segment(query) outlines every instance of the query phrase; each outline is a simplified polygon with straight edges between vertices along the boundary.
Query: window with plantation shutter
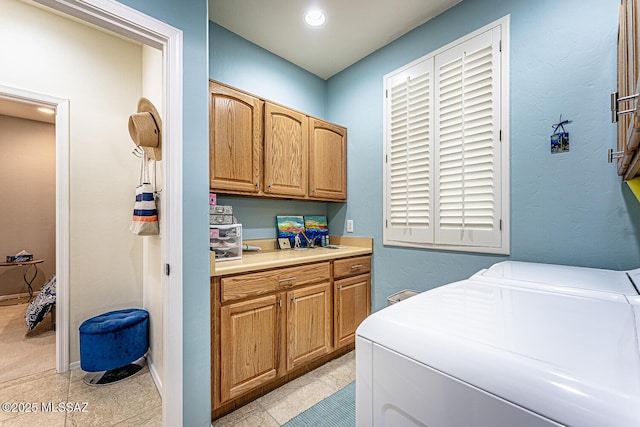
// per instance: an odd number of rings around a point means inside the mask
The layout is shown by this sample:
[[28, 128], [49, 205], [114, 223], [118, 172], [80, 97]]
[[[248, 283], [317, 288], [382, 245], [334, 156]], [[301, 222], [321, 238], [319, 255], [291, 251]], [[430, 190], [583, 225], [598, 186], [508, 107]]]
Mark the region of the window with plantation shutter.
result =
[[432, 237], [430, 198], [430, 186], [432, 179], [430, 163], [432, 98], [430, 93], [432, 89], [431, 72], [433, 61], [426, 61], [409, 71], [400, 73], [390, 80], [390, 86], [388, 90], [388, 112], [389, 117], [388, 136], [388, 179], [387, 183], [389, 234], [392, 238], [409, 242], [418, 242], [430, 241]]
[[384, 244], [391, 245], [505, 254], [509, 253], [509, 219], [508, 56], [508, 16], [385, 76], [385, 85]]

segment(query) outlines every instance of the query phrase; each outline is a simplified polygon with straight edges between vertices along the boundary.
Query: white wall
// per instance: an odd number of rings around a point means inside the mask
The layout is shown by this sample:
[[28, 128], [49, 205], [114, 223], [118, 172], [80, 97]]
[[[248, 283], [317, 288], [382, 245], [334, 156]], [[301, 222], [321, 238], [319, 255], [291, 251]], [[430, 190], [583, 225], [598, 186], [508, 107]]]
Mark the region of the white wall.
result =
[[[150, 342], [149, 363], [150, 369], [158, 387], [162, 393], [163, 365], [163, 355], [162, 351], [163, 337], [163, 320], [162, 301], [163, 297], [161, 236], [149, 236], [144, 238], [143, 263], [144, 267], [143, 280], [143, 307], [150, 312]], [[162, 72], [162, 52], [151, 47], [144, 45], [142, 51], [143, 57], [142, 94], [153, 103], [163, 119]], [[162, 197], [163, 193], [162, 160], [149, 165], [150, 176], [158, 191], [157, 204], [162, 231], [163, 220]]]
[[128, 116], [134, 111], [141, 93], [142, 49], [139, 45], [91, 28], [16, 0], [0, 0], [0, 39], [7, 41], [0, 44], [0, 84], [70, 100], [70, 280], [69, 284], [70, 304], [70, 362], [79, 361], [78, 327], [83, 320], [107, 310], [142, 306], [142, 240], [128, 231], [132, 213], [135, 186], [138, 180], [139, 160], [130, 154], [134, 146], [128, 134], [127, 125]]
[[[32, 283], [33, 290], [39, 290], [41, 286], [55, 271], [55, 128], [53, 124], [0, 115], [0, 184], [0, 243], [0, 261], [5, 261], [6, 255], [14, 255], [24, 249], [33, 254], [35, 258], [45, 260], [42, 264], [36, 265], [38, 272]], [[23, 279], [26, 267], [4, 267], [0, 269], [0, 296], [13, 295], [27, 293], [27, 288]], [[35, 271], [33, 266], [26, 277], [32, 278]]]

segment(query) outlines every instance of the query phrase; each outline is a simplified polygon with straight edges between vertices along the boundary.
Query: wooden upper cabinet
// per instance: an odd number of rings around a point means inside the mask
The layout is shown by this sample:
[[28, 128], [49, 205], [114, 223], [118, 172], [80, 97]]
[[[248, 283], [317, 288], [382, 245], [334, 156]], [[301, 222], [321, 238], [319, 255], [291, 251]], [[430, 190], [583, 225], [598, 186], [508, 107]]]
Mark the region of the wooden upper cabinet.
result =
[[209, 108], [209, 132], [210, 188], [214, 190], [245, 194], [260, 193], [261, 185], [262, 161], [262, 132], [264, 102], [257, 98], [210, 81], [209, 86], [210, 103]]
[[347, 197], [346, 180], [347, 150], [347, 133], [345, 128], [310, 117], [309, 124], [309, 197], [315, 199], [328, 199], [346, 201]]
[[265, 106], [264, 174], [264, 190], [266, 194], [303, 197], [306, 195], [308, 167], [308, 118], [304, 114], [267, 102]]
[[345, 128], [311, 117], [305, 114], [265, 100], [217, 82], [209, 80], [209, 100], [210, 189], [214, 192], [250, 196], [333, 201], [347, 201], [346, 155], [347, 132]]

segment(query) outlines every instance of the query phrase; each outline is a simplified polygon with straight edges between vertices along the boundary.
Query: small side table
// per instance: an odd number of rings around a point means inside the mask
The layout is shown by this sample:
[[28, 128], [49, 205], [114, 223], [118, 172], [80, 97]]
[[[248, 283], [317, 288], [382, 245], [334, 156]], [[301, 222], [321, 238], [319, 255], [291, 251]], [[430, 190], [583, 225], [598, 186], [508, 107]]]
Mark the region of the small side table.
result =
[[[0, 267], [28, 266], [25, 270], [23, 275], [23, 279], [28, 288], [29, 296], [29, 303], [33, 296], [33, 291], [32, 284], [38, 274], [38, 270], [36, 265], [44, 262], [44, 259], [35, 259], [31, 261], [13, 262], [0, 262]], [[28, 275], [33, 266], [34, 271], [35, 271], [32, 277], [28, 280]]]

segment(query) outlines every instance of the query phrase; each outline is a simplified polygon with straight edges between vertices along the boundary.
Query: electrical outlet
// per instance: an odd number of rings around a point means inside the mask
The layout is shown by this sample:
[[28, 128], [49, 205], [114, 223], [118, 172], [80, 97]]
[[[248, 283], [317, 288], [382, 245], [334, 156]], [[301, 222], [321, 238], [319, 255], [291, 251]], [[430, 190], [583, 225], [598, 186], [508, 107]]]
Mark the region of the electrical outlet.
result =
[[352, 228], [354, 227], [353, 220], [347, 220], [346, 223], [346, 231], [349, 233], [353, 233], [354, 229]]

